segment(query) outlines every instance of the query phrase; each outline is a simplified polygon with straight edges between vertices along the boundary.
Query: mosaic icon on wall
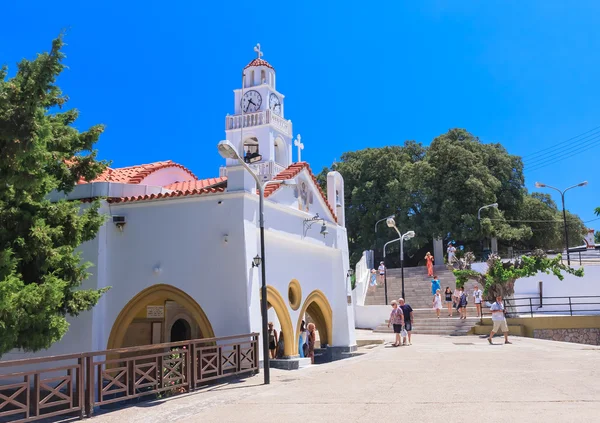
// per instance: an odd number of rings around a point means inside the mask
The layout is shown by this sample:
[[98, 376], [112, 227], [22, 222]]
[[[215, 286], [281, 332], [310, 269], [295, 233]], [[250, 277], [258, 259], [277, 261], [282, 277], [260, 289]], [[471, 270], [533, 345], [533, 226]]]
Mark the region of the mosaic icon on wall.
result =
[[298, 208], [303, 211], [310, 212], [310, 205], [313, 204], [313, 194], [309, 187], [307, 182], [303, 179], [299, 179], [298, 184], [294, 190], [294, 194], [298, 201]]

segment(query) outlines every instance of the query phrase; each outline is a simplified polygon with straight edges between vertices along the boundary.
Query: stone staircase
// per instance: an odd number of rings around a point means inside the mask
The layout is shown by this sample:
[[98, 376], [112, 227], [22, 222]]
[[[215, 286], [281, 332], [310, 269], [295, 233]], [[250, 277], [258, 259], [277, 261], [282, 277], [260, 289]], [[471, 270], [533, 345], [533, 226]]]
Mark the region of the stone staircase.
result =
[[[425, 266], [404, 269], [405, 292], [406, 300], [414, 309], [423, 308], [431, 308], [432, 297], [431, 292], [431, 278], [427, 276], [427, 270]], [[401, 297], [402, 293], [401, 284], [401, 269], [387, 269], [388, 303]], [[375, 287], [369, 287], [365, 300], [365, 305], [381, 305], [385, 304], [385, 292], [384, 285], [381, 284]], [[439, 277], [442, 293], [447, 285], [454, 291], [456, 285], [456, 281], [452, 272], [443, 266], [436, 266], [435, 273]]]
[[[458, 319], [458, 313], [454, 309], [454, 317], [449, 318], [445, 305], [443, 293], [447, 285], [454, 291], [456, 284], [456, 280], [452, 272], [443, 266], [436, 266], [434, 271], [440, 281], [442, 296], [443, 308], [438, 319], [432, 307], [431, 278], [427, 276], [426, 267], [404, 268], [405, 294], [405, 301], [411, 305], [415, 322], [413, 326], [413, 334], [465, 335], [480, 321], [476, 316], [476, 310], [473, 303], [472, 294], [476, 282], [468, 281], [464, 288], [469, 296], [469, 306], [466, 311], [469, 317], [465, 320]], [[388, 296], [388, 303], [401, 297], [402, 293], [401, 284], [401, 269], [388, 269], [387, 274]], [[374, 287], [370, 287], [365, 300], [365, 305], [385, 305], [385, 297], [384, 284]], [[386, 333], [393, 332], [392, 328], [387, 328], [387, 321], [376, 328], [374, 332]]]

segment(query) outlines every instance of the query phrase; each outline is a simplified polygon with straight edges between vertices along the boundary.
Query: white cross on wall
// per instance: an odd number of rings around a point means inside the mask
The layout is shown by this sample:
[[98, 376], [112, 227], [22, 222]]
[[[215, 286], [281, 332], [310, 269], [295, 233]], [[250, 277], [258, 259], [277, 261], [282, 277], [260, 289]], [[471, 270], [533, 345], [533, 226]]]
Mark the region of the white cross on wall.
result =
[[263, 51], [262, 53], [260, 43], [256, 43], [258, 44], [254, 47], [254, 50], [257, 54], [257, 58], [260, 59], [262, 55], [263, 57]]
[[301, 141], [301, 136], [302, 135], [298, 134], [296, 139], [294, 142], [294, 147], [295, 145], [298, 149], [298, 162], [301, 162], [301, 150], [305, 149], [304, 148], [304, 144]]

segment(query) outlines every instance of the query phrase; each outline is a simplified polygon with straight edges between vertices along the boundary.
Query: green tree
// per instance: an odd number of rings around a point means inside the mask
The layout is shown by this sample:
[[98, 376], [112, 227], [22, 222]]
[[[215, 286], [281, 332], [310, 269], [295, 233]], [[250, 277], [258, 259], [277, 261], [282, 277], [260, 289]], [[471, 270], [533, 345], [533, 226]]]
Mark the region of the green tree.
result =
[[0, 69], [0, 182], [0, 195], [0, 355], [14, 348], [32, 351], [48, 348], [51, 344], [61, 339], [68, 329], [67, 315], [75, 316], [93, 307], [105, 290], [79, 289], [87, 275], [88, 263], [83, 263], [75, 249], [84, 242], [94, 238], [104, 219], [99, 213], [99, 203], [93, 203], [82, 209], [80, 203], [64, 201], [50, 202], [47, 195], [54, 190], [70, 192], [80, 179], [92, 180], [105, 168], [106, 163], [96, 161], [96, 153], [93, 148], [104, 128], [96, 125], [83, 133], [72, 126], [78, 116], [77, 109], [63, 110], [68, 98], [62, 94], [55, 80], [64, 68], [61, 36], [53, 41], [51, 51], [38, 55], [35, 60], [21, 60], [14, 77], [9, 78], [6, 65]]
[[469, 268], [454, 271], [457, 287], [461, 287], [469, 279], [474, 280], [484, 287], [484, 296], [487, 301], [493, 302], [498, 295], [506, 298], [512, 297], [514, 293], [514, 285], [517, 279], [534, 276], [539, 272], [543, 272], [547, 274], [553, 274], [560, 280], [564, 279], [563, 272], [582, 277], [584, 273], [583, 267], [576, 270], [562, 263], [561, 256], [559, 255], [552, 259], [548, 258], [544, 252], [540, 250], [536, 250], [529, 256], [523, 256], [512, 262], [503, 262], [499, 256], [495, 255], [491, 255], [487, 261], [488, 268], [485, 274], [480, 273]]
[[[381, 223], [376, 237], [374, 227], [377, 220], [396, 213], [397, 226], [403, 231], [414, 230], [418, 236], [406, 244], [407, 260], [415, 265], [431, 247], [432, 239], [454, 240], [464, 245], [467, 250], [479, 251], [482, 238], [498, 237], [501, 245], [530, 250], [537, 248], [552, 249], [562, 246], [563, 235], [562, 216], [549, 196], [535, 193], [529, 195], [524, 186], [523, 165], [520, 157], [509, 154], [501, 144], [482, 144], [477, 137], [463, 129], [453, 129], [434, 139], [428, 148], [411, 140], [400, 146], [391, 146], [344, 153], [341, 160], [331, 168], [340, 172], [345, 180], [346, 225], [348, 230], [351, 264], [359, 260], [363, 250], [375, 247], [380, 250], [384, 242], [396, 237], [396, 233]], [[569, 214], [568, 218], [570, 234], [582, 232], [583, 224], [579, 218]], [[497, 202], [499, 207], [483, 210], [480, 221], [477, 215], [479, 207]], [[317, 178], [323, 186], [330, 168], [324, 168]], [[391, 257], [397, 257], [398, 245], [392, 244], [387, 252]], [[524, 220], [537, 222], [519, 222]]]

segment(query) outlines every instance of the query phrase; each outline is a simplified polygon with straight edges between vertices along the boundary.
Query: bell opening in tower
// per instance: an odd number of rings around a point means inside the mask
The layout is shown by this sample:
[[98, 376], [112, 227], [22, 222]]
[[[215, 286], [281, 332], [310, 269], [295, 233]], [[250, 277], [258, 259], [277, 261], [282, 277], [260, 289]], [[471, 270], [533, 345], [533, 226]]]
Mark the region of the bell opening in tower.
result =
[[244, 161], [247, 163], [254, 163], [262, 160], [262, 156], [259, 153], [259, 146], [258, 139], [254, 137], [244, 141]]

